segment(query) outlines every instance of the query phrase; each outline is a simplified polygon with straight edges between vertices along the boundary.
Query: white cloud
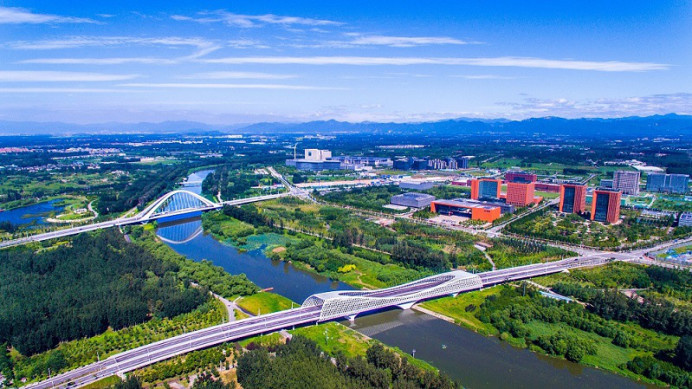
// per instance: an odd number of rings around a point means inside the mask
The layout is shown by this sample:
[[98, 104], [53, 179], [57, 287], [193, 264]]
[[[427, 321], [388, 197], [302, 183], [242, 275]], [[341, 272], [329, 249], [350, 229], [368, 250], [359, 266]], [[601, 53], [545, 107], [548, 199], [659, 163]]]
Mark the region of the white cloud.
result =
[[120, 81], [133, 79], [139, 77], [139, 75], [133, 74], [114, 74], [94, 73], [74, 72], [52, 71], [0, 71], [0, 82], [90, 82], [113, 81]]
[[373, 35], [375, 36], [359, 36], [346, 43], [359, 46], [362, 45], [373, 45], [397, 47], [410, 47], [432, 45], [463, 45], [473, 43], [449, 37], [415, 37], [389, 36]]
[[139, 91], [118, 89], [90, 88], [0, 88], [0, 92], [5, 93], [112, 93], [135, 92]]
[[180, 61], [175, 59], [170, 59], [147, 57], [118, 57], [114, 58], [42, 58], [19, 61], [19, 63], [26, 64], [52, 64], [65, 65], [69, 64], [90, 65], [115, 65], [132, 63], [145, 64], [174, 64]]
[[618, 117], [635, 115], [644, 116], [674, 112], [681, 114], [692, 114], [692, 93], [675, 93], [673, 94], [659, 94], [639, 97], [607, 98], [584, 100], [572, 100], [563, 98], [547, 99], [528, 97], [519, 102], [502, 102], [498, 105], [512, 108], [513, 113], [510, 115], [516, 117], [557, 116], [569, 118], [582, 117]]
[[195, 47], [201, 49], [216, 46], [213, 42], [200, 38], [163, 37], [149, 38], [122, 36], [104, 36], [100, 37], [78, 36], [74, 36], [61, 39], [32, 41], [20, 41], [10, 42], [5, 45], [14, 49], [31, 50], [68, 49], [72, 48], [140, 45], [183, 46]]
[[165, 88], [199, 89], [266, 89], [289, 90], [334, 90], [340, 88], [323, 87], [296, 85], [274, 84], [237, 84], [215, 83], [128, 83], [119, 85], [125, 87]]
[[55, 23], [100, 23], [94, 20], [86, 18], [72, 17], [63, 16], [48, 14], [40, 14], [34, 13], [29, 10], [23, 8], [5, 7], [0, 6], [0, 24], [32, 24]]
[[256, 27], [267, 24], [288, 26], [295, 25], [317, 26], [334, 25], [339, 25], [343, 23], [328, 20], [291, 16], [282, 16], [270, 14], [258, 15], [248, 15], [232, 13], [222, 10], [207, 12], [200, 12], [194, 17], [179, 15], [173, 15], [172, 18], [179, 21], [192, 21], [200, 23], [213, 23], [220, 22], [228, 25], [245, 28]]
[[237, 64], [287, 64], [310, 65], [344, 65], [363, 66], [386, 65], [400, 66], [411, 65], [450, 65], [500, 67], [511, 67], [557, 69], [602, 71], [611, 72], [667, 70], [670, 65], [657, 63], [639, 62], [559, 60], [525, 57], [464, 58], [411, 57], [373, 57], [339, 56], [331, 57], [320, 56], [316, 57], [233, 57], [203, 60], [203, 62], [210, 63]]
[[501, 76], [497, 75], [488, 74], [485, 74], [481, 75], [451, 75], [451, 77], [456, 78], [461, 78], [471, 80], [507, 80], [516, 79], [516, 77]]
[[250, 39], [238, 39], [236, 40], [230, 40], [227, 42], [229, 47], [241, 49], [251, 48], [255, 48], [266, 49], [271, 47], [264, 44], [259, 41]]
[[218, 71], [220, 72], [212, 72], [198, 73], [180, 77], [186, 79], [287, 79], [296, 78], [295, 75], [252, 72], [250, 72]]
[[37, 58], [21, 61], [19, 63], [52, 64], [81, 64], [104, 65], [133, 63], [146, 64], [173, 64], [183, 61], [197, 59], [221, 48], [214, 42], [200, 38], [162, 37], [148, 38], [121, 36], [91, 37], [76, 36], [63, 39], [32, 41], [18, 41], [7, 43], [7, 47], [23, 50], [40, 50], [65, 49], [91, 47], [113, 47], [139, 45], [146, 46], [185, 47], [191, 47], [195, 49], [191, 54], [176, 58], [136, 57], [92, 58]]

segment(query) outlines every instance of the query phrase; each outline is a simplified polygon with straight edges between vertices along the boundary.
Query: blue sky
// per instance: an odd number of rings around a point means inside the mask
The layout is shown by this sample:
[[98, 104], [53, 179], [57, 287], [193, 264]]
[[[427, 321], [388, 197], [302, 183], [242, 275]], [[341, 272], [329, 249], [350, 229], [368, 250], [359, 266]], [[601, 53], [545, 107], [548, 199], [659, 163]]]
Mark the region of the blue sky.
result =
[[191, 120], [217, 124], [265, 121], [343, 120], [356, 121], [418, 121], [460, 117], [513, 118], [551, 116], [574, 117], [608, 117], [692, 112], [692, 2], [688, 1], [403, 1], [393, 2], [363, 1], [258, 2], [218, 1], [0, 1], [0, 120], [64, 121], [77, 123]]

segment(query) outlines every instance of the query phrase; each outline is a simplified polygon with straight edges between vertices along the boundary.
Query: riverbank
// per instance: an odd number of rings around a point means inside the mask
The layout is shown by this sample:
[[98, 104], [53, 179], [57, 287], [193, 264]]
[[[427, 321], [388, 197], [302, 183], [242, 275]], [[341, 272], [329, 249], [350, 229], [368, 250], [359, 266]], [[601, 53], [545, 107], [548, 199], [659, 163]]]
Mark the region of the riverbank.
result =
[[266, 256], [274, 260], [285, 261], [302, 270], [334, 280], [343, 282], [358, 289], [374, 289], [392, 286], [424, 277], [433, 273], [429, 271], [422, 271], [406, 268], [394, 263], [390, 263], [389, 257], [384, 254], [357, 247], [346, 248], [336, 248], [331, 242], [320, 237], [293, 231], [266, 227], [255, 227], [250, 224], [225, 215], [221, 211], [204, 213], [202, 225], [219, 242], [236, 248], [243, 251], [262, 250]]
[[[455, 324], [488, 337], [496, 337], [514, 347], [525, 349], [554, 358], [563, 358], [583, 365], [605, 370], [644, 383], [662, 385], [666, 383], [632, 371], [628, 366], [635, 358], [648, 358], [674, 349], [679, 337], [650, 330], [633, 323], [604, 320], [578, 304], [569, 304], [548, 299], [534, 291], [532, 286], [521, 285], [514, 287], [505, 285], [424, 302], [421, 307], [451, 319]], [[568, 348], [555, 348], [555, 342], [562, 342]], [[564, 279], [570, 275], [558, 275]]]

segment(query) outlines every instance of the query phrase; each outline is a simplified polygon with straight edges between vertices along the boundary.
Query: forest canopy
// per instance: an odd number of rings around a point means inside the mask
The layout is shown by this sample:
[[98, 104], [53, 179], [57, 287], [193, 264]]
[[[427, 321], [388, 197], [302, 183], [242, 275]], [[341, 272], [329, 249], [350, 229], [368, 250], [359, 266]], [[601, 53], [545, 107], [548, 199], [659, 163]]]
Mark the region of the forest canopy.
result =
[[25, 248], [0, 251], [0, 343], [8, 343], [26, 356], [53, 348], [60, 342], [100, 334], [110, 327], [118, 329], [146, 321], [154, 316], [169, 317], [191, 311], [209, 298], [206, 289], [194, 288], [177, 277], [177, 264], [159, 260], [143, 247], [128, 243], [116, 230], [110, 229], [95, 235], [81, 234], [72, 241], [71, 247], [65, 246], [53, 250], [37, 253]]

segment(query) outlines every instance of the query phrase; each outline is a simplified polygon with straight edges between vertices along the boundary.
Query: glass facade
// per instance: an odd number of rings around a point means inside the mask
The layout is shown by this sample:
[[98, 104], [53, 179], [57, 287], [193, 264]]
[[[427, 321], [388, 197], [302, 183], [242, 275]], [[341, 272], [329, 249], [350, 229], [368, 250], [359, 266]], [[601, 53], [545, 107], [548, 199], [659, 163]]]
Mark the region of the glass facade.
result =
[[496, 199], [498, 191], [498, 183], [495, 181], [479, 181], [479, 192], [478, 197], [482, 199], [483, 198], [489, 198]]
[[596, 207], [594, 216], [594, 220], [602, 222], [607, 222], [607, 217], [609, 205], [609, 195], [604, 193], [598, 193], [596, 199]]
[[575, 189], [576, 188], [572, 187], [565, 186], [564, 191], [564, 196], [563, 207], [562, 211], [566, 213], [573, 213], [574, 211]]

